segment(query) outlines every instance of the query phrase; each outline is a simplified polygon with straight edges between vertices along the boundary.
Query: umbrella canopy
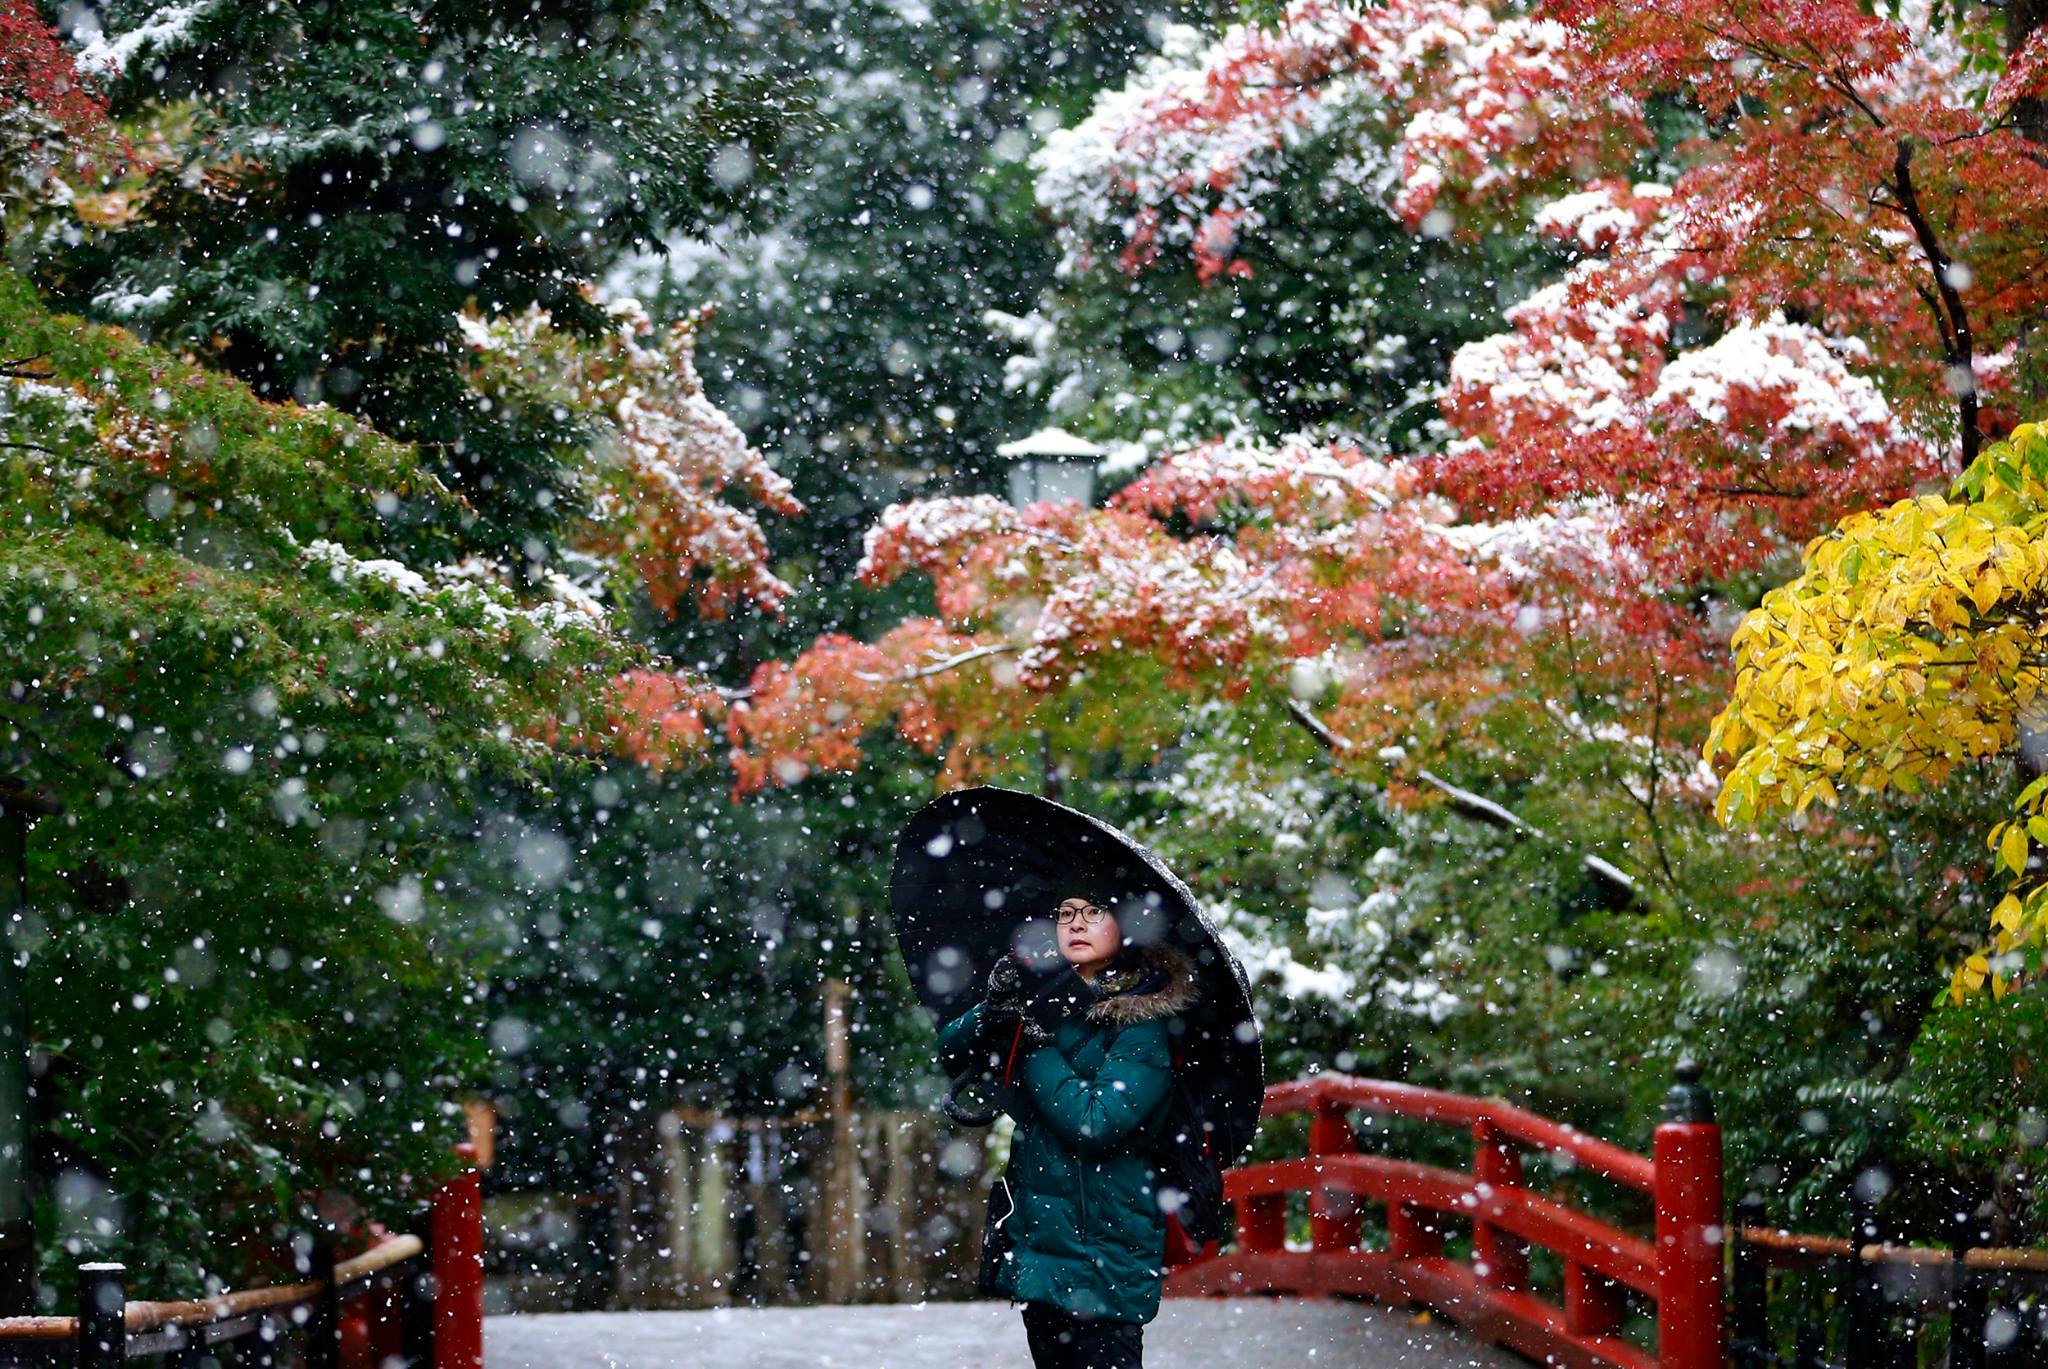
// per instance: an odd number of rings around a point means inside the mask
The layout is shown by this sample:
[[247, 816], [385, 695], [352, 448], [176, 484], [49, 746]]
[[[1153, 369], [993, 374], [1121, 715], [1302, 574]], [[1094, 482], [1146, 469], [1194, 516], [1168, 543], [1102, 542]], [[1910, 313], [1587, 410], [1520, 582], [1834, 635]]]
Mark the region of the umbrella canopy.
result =
[[1082, 894], [1113, 908], [1126, 942], [1175, 945], [1194, 961], [1201, 998], [1180, 1020], [1184, 1031], [1177, 1042], [1189, 1091], [1213, 1125], [1226, 1167], [1243, 1156], [1257, 1126], [1264, 1080], [1260, 1038], [1246, 976], [1185, 884], [1146, 848], [1097, 818], [1035, 795], [988, 786], [950, 792], [916, 813], [898, 840], [890, 896], [900, 949], [915, 991], [940, 1024], [949, 1021], [981, 999], [989, 971], [1000, 956], [1013, 953], [1039, 974], [1026, 993], [1054, 987], [1066, 967], [1058, 951], [1052, 913], [1062, 899]]

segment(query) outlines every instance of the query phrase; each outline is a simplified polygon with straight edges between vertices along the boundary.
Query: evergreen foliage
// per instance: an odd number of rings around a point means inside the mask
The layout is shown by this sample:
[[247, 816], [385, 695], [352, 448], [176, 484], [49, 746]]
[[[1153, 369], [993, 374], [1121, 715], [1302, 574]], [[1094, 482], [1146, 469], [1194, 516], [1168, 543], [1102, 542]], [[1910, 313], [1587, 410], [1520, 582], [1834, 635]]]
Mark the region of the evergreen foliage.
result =
[[[468, 385], [456, 316], [471, 303], [489, 317], [540, 306], [565, 327], [596, 332], [605, 321], [581, 289], [621, 250], [748, 200], [775, 165], [775, 144], [791, 110], [758, 80], [738, 85], [709, 80], [645, 37], [668, 12], [657, 0], [589, 0], [547, 5], [311, 1], [280, 5], [112, 3], [82, 62], [109, 71], [117, 116], [191, 102], [192, 137], [157, 164], [123, 221], [67, 251], [45, 276], [68, 300], [205, 354], [267, 397], [331, 402], [420, 447], [433, 469], [468, 500], [465, 542], [508, 558], [544, 561], [558, 531], [586, 511], [560, 451], [574, 440], [553, 410], [489, 405]], [[757, 173], [743, 185], [722, 185], [721, 167], [743, 162]], [[702, 25], [706, 11], [688, 5], [674, 19]]]
[[440, 878], [475, 820], [471, 792], [485, 777], [544, 784], [561, 763], [548, 738], [562, 720], [600, 720], [605, 681], [641, 656], [582, 606], [524, 598], [469, 566], [435, 565], [460, 541], [467, 510], [415, 452], [334, 411], [276, 402], [115, 330], [47, 311], [20, 277], [0, 275], [0, 623], [0, 772], [61, 807], [31, 832], [31, 921], [17, 929], [43, 1073], [37, 1100], [57, 1179], [43, 1253], [55, 1282], [82, 1254], [129, 1259], [138, 1279], [185, 1290], [247, 1272], [248, 1250], [274, 1248], [285, 1226], [324, 1221], [354, 1232], [370, 1217], [413, 1225], [422, 1184], [451, 1164], [453, 1090], [480, 1066], [474, 964], [445, 914]]

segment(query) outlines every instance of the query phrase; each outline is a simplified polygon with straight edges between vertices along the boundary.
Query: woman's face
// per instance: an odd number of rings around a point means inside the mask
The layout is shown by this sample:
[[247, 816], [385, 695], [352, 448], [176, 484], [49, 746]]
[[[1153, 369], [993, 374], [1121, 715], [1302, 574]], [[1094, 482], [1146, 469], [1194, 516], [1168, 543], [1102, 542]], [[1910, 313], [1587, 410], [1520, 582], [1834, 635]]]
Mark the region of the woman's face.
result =
[[1084, 978], [1090, 978], [1115, 955], [1121, 944], [1121, 933], [1114, 915], [1085, 897], [1074, 896], [1060, 903], [1055, 919], [1060, 953]]

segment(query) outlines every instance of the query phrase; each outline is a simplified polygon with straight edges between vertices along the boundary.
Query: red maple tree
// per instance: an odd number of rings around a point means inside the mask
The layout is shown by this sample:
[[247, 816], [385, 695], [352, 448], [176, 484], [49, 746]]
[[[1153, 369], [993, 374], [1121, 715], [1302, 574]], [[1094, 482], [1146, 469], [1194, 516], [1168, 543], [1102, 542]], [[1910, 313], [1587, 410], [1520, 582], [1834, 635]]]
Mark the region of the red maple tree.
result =
[[31, 0], [0, 0], [0, 213], [18, 203], [42, 200], [67, 159], [77, 168], [108, 146], [107, 108], [103, 95], [78, 73], [72, 54]]
[[[1951, 469], [2012, 415], [2000, 402], [2039, 362], [2027, 351], [2048, 284], [2048, 162], [2030, 137], [2047, 68], [2038, 33], [2011, 33], [2003, 64], [1930, 24], [1866, 14], [1854, 2], [1555, 4], [1521, 18], [1430, 0], [1361, 8], [1306, 0], [1273, 32], [1236, 28], [1189, 64], [1148, 67], [1040, 155], [1040, 199], [1061, 219], [1068, 273], [1151, 270], [1182, 249], [1204, 282], [1238, 273], [1299, 142], [1345, 118], [1356, 156], [1336, 169], [1419, 232], [1476, 232], [1506, 224], [1568, 244], [1577, 258], [1563, 276], [1508, 312], [1508, 331], [1459, 353], [1440, 398], [1453, 432], [1440, 449], [1403, 459], [1340, 441], [1218, 441], [1167, 455], [1102, 510], [957, 498], [897, 507], [870, 536], [866, 574], [877, 583], [912, 570], [932, 577], [939, 611], [866, 644], [835, 636], [759, 672], [724, 718], [742, 790], [858, 763], [864, 731], [891, 721], [961, 773], [1076, 701], [1130, 699], [1137, 684], [1225, 702], [1254, 697], [1293, 709], [1349, 758], [1422, 767], [1429, 747], [1482, 746], [1472, 720], [1519, 714], [1616, 748], [1633, 795], [1711, 796], [1696, 744], [1726, 684], [1726, 617], [1714, 589], [1736, 575], [1773, 575], [1822, 527]], [[1661, 153], [1676, 171], [1663, 182], [1631, 182], [1630, 162], [1654, 151], [1646, 109], [1676, 107], [1697, 131]]]

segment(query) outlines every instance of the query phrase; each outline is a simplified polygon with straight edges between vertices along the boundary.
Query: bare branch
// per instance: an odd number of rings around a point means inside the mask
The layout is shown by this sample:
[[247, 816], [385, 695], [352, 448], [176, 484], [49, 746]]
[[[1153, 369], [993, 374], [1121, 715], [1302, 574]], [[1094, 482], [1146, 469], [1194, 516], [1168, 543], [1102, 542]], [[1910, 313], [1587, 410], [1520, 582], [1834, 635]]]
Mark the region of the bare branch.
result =
[[1782, 490], [1764, 486], [1738, 486], [1711, 487], [1705, 492], [1722, 497], [1746, 497], [1792, 499], [1802, 499], [1811, 497], [1811, 491], [1802, 489]]
[[1022, 649], [1019, 643], [994, 643], [977, 647], [897, 675], [876, 675], [855, 671], [855, 678], [874, 683], [911, 683], [938, 675], [985, 657], [1013, 652]]
[[30, 369], [35, 363], [47, 360], [48, 353], [40, 353], [0, 361], [0, 377], [25, 380], [51, 380], [55, 378], [54, 372], [47, 369]]

